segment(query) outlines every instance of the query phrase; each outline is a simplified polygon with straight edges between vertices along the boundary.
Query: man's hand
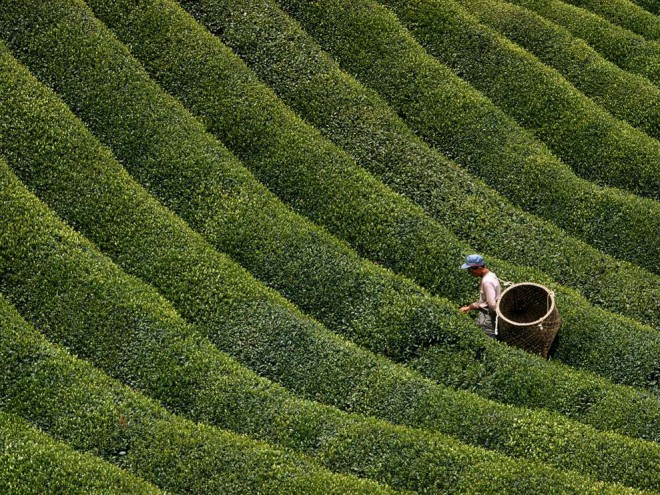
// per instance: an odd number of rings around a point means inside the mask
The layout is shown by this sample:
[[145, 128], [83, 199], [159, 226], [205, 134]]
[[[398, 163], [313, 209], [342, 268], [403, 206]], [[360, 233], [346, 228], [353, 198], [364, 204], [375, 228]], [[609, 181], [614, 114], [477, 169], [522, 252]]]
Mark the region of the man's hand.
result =
[[472, 305], [469, 305], [461, 307], [459, 311], [464, 314], [467, 313], [472, 310]]

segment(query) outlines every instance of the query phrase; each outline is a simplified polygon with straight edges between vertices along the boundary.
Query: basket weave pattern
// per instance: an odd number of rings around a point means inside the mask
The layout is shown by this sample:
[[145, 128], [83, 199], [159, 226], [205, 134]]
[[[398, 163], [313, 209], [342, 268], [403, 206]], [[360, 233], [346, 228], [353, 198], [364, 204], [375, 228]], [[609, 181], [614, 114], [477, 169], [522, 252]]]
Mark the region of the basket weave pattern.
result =
[[497, 304], [497, 323], [498, 339], [511, 345], [542, 356], [547, 358], [553, 342], [560, 329], [562, 322], [555, 304], [554, 293], [542, 285], [531, 283], [522, 283], [513, 285], [502, 292]]

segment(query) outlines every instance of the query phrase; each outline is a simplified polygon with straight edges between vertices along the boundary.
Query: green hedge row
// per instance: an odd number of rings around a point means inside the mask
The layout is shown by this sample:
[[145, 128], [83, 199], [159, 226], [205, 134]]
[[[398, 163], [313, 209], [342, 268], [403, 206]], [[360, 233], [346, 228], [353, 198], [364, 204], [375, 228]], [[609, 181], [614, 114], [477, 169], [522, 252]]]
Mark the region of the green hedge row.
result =
[[660, 18], [629, 0], [563, 0], [568, 4], [588, 10], [604, 18], [613, 23], [651, 40], [660, 41]]
[[[592, 424], [651, 439], [657, 432], [657, 413], [644, 413], [628, 408], [621, 410], [620, 404], [637, 404], [637, 393], [612, 388], [602, 382], [557, 366], [539, 366], [540, 359], [489, 342], [466, 318], [457, 317], [456, 307], [428, 297], [420, 290], [364, 262], [322, 232], [290, 214], [241, 174], [240, 164], [233, 160], [181, 111], [145, 80], [126, 57], [101, 41], [103, 35], [80, 20], [68, 34], [61, 28], [52, 33], [57, 45], [45, 44], [43, 50], [33, 53], [34, 59], [49, 67], [57, 64], [48, 57], [69, 46], [73, 65], [66, 65], [59, 73], [76, 75], [71, 81], [50, 79], [53, 85], [66, 88], [63, 93], [79, 93], [93, 102], [82, 104], [80, 99], [71, 99], [73, 105], [86, 116], [94, 129], [100, 132], [141, 181], [222, 250], [229, 253], [324, 322], [369, 349], [400, 360], [409, 356], [421, 345], [436, 341], [448, 352], [459, 351], [469, 374], [456, 361], [429, 363], [426, 373], [443, 383], [475, 390], [488, 397], [494, 394], [501, 401], [556, 410]], [[657, 387], [652, 378], [654, 353], [658, 346], [642, 337], [633, 348], [614, 350], [609, 361], [596, 361], [625, 381], [635, 369], [641, 384]], [[562, 290], [562, 298], [574, 308], [564, 317], [598, 337], [603, 327], [628, 339], [635, 327], [592, 310], [581, 300]], [[54, 125], [46, 122], [34, 123], [24, 116], [32, 104], [26, 103], [21, 112], [4, 109], [17, 131]], [[105, 250], [130, 259], [104, 240], [106, 227], [97, 221], [87, 229], [97, 228], [93, 236]], [[12, 138], [14, 150], [23, 142], [26, 147], [14, 154], [35, 155], [30, 134]], [[83, 43], [74, 35], [79, 25], [94, 36], [97, 43]], [[598, 407], [584, 408], [584, 394], [594, 397], [594, 388], [600, 389]], [[513, 363], [527, 370], [517, 380], [505, 378]], [[57, 153], [40, 158], [45, 164], [61, 160]], [[449, 277], [457, 273], [454, 262], [446, 256]], [[89, 58], [81, 47], [86, 45], [94, 57], [89, 66], [82, 63]], [[612, 351], [612, 337], [607, 337], [603, 354]], [[127, 260], [123, 264], [139, 275], [145, 267], [129, 266]], [[652, 412], [658, 403], [650, 400], [645, 407]], [[75, 158], [72, 164], [62, 164], [64, 170], [75, 169]], [[595, 411], [609, 411], [608, 403], [613, 403], [609, 416]], [[207, 293], [208, 307], [217, 304]], [[168, 292], [178, 294], [179, 288], [171, 285]], [[44, 40], [32, 37], [34, 48]], [[79, 198], [80, 192], [69, 192], [68, 197]], [[194, 301], [184, 300], [185, 306], [194, 306]], [[598, 349], [590, 336], [587, 344]], [[58, 115], [59, 126], [67, 120]], [[183, 177], [180, 170], [187, 170], [190, 176]], [[473, 355], [482, 355], [482, 360], [474, 361]], [[113, 76], [108, 80], [105, 65]], [[226, 193], [217, 187], [222, 183]]]
[[[527, 493], [540, 491], [549, 480], [556, 491], [590, 489], [591, 481], [535, 463], [513, 460], [497, 454], [461, 444], [454, 439], [420, 430], [414, 430], [340, 412], [328, 407], [294, 398], [283, 389], [255, 375], [222, 354], [181, 320], [170, 306], [152, 289], [140, 281], [123, 274], [88, 243], [73, 234], [54, 220], [36, 200], [19, 200], [17, 193], [3, 196], [23, 211], [19, 214], [3, 216], [13, 240], [1, 244], [14, 266], [0, 280], [8, 295], [20, 304], [26, 316], [49, 337], [136, 389], [157, 399], [175, 413], [305, 453], [329, 469], [377, 479], [399, 489], [466, 493], [477, 480], [494, 480], [492, 492]], [[625, 437], [609, 436], [605, 441], [619, 443]], [[624, 441], [634, 449], [645, 444]], [[22, 188], [17, 182], [9, 188]], [[59, 242], [51, 243], [59, 235]]]
[[[426, 0], [412, 4], [404, 0], [378, 0], [396, 13], [401, 22], [428, 52], [483, 94], [542, 142], [580, 177], [603, 186], [623, 188], [633, 193], [660, 200], [660, 142], [616, 119], [572, 86], [556, 71], [549, 68], [527, 52], [498, 35], [490, 28], [480, 24], [453, 0]], [[435, 113], [442, 115], [443, 106], [437, 106]], [[410, 43], [408, 57], [416, 51]]]
[[[106, 494], [157, 494], [161, 492], [152, 485], [108, 463], [88, 454], [79, 453], [33, 427], [23, 419], [11, 414], [0, 412], [0, 488], [4, 493], [15, 495], [69, 494], [73, 495]], [[0, 301], [0, 312], [4, 307]], [[6, 316], [0, 313], [0, 319]], [[4, 329], [4, 325], [0, 324], [0, 328]]]
[[636, 4], [655, 15], [660, 15], [660, 3], [655, 0], [631, 0]]
[[[152, 39], [148, 42], [131, 42], [133, 50], [145, 49], [159, 55], [171, 54], [171, 59], [152, 62], [151, 68], [168, 67], [161, 75], [170, 90], [191, 101], [195, 92], [202, 95], [188, 103], [195, 109], [203, 109], [205, 123], [230, 143], [252, 167], [292, 205], [353, 244], [370, 257], [412, 277], [458, 303], [474, 298], [474, 288], [466, 284], [466, 275], [456, 268], [456, 260], [471, 250], [403, 200], [366, 175], [347, 157], [294, 116], [236, 60], [226, 48], [173, 7], [171, 12], [164, 7], [159, 9], [140, 9], [151, 25], [165, 27], [159, 35], [175, 37], [168, 46]], [[565, 323], [556, 356], [567, 363], [605, 375], [615, 381], [656, 389], [658, 334], [629, 320], [592, 308], [572, 291], [559, 287], [540, 274], [493, 260], [492, 266], [506, 279], [539, 281], [550, 285], [557, 291]], [[126, 111], [112, 118], [108, 127], [106, 112], [113, 112], [131, 99], [130, 108], [136, 108], [135, 97], [128, 98], [125, 85], [109, 86], [103, 69], [87, 69], [96, 76], [77, 88], [76, 80], [84, 73], [77, 61], [61, 74], [75, 71], [77, 77], [57, 86], [73, 107], [87, 114], [87, 122], [119, 154], [121, 160], [129, 166], [133, 157], [141, 156], [156, 131], [151, 127], [144, 127]], [[354, 335], [379, 327], [368, 322], [351, 326], [351, 338], [375, 351], [394, 356], [393, 350], [401, 346], [382, 348], [382, 341], [370, 336], [357, 340]], [[312, 291], [287, 290], [286, 295], [337, 331], [347, 326], [341, 321], [333, 323], [323, 318], [324, 306], [315, 311], [304, 301], [313, 296]], [[51, 39], [52, 48], [41, 49], [35, 60], [47, 59], [68, 36], [62, 28]], [[163, 113], [153, 114], [154, 104], [142, 106], [147, 121], [164, 123]], [[181, 118], [169, 120], [171, 126], [157, 142], [167, 142], [172, 149], [171, 137]], [[310, 272], [296, 278], [288, 265], [281, 279], [290, 284], [314, 275]], [[274, 263], [267, 263], [259, 277], [267, 281], [275, 268]], [[136, 21], [135, 32], [142, 35], [153, 30]], [[92, 103], [82, 104], [80, 96], [67, 96], [68, 92], [85, 94]], [[137, 174], [145, 161], [141, 158], [130, 167]], [[161, 198], [178, 196], [172, 191], [157, 195]], [[269, 247], [264, 254], [266, 260], [276, 250]], [[419, 343], [427, 342], [428, 333], [422, 333]], [[151, 186], [156, 181], [148, 179], [140, 181]], [[197, 59], [203, 67], [193, 71]], [[188, 222], [197, 225], [190, 215], [185, 217]], [[75, 42], [77, 60], [81, 47]], [[113, 126], [112, 122], [122, 122], [125, 127]], [[134, 144], [139, 129], [145, 130]], [[388, 308], [388, 312], [397, 312], [399, 307]]]
[[[199, 323], [198, 328], [219, 347], [231, 353], [260, 373], [266, 375], [307, 397], [402, 424], [437, 430], [514, 455], [548, 461], [559, 460], [561, 467], [631, 479], [645, 484], [649, 478], [636, 459], [629, 459], [639, 443], [652, 452], [643, 454], [641, 464], [652, 461], [656, 444], [632, 442], [620, 436], [599, 434], [581, 425], [547, 413], [516, 410], [491, 403], [470, 394], [452, 392], [422, 379], [418, 375], [339, 340], [272, 293], [255, 283], [247, 274], [214, 252], [196, 236], [158, 206], [122, 172], [120, 167], [103, 151], [77, 120], [72, 123], [64, 108], [54, 109], [37, 85], [14, 81], [0, 86], [11, 89], [0, 100], [14, 103], [3, 107], [3, 139], [20, 176], [74, 225], [100, 239], [122, 265], [156, 284], [173, 301], [184, 316]], [[42, 326], [72, 304], [60, 304], [71, 286], [79, 299], [76, 308], [58, 318], [78, 327], [82, 340], [87, 340], [90, 291], [77, 281], [62, 281], [81, 261], [81, 254], [65, 263], [61, 255], [44, 258], [50, 262], [66, 264], [61, 270], [48, 270], [55, 279], [37, 284], [34, 277], [47, 271], [41, 267], [43, 249], [36, 249], [9, 230], [15, 252], [23, 252], [24, 263], [12, 262], [13, 270], [24, 270], [25, 277], [8, 271], [2, 287], [25, 312], [50, 311]], [[120, 360], [132, 349], [146, 349], [146, 343], [128, 345], [128, 338], [120, 333], [95, 354], [101, 359], [115, 352]], [[112, 334], [112, 328], [119, 328], [124, 310], [105, 311], [96, 323], [106, 325], [98, 334]], [[113, 286], [98, 288], [114, 297], [128, 284], [124, 280]], [[15, 62], [2, 72], [11, 78], [20, 78], [22, 70]], [[26, 219], [4, 223], [36, 232]], [[599, 466], [603, 448], [612, 452], [605, 466]], [[35, 211], [35, 206], [22, 204], [16, 208], [26, 214]], [[82, 271], [100, 276], [98, 269], [82, 267]], [[129, 290], [129, 296], [145, 293], [144, 288]], [[637, 396], [648, 405], [655, 403], [650, 397]], [[141, 328], [142, 320], [137, 324], [128, 323], [128, 328]], [[611, 466], [622, 454], [621, 466]], [[137, 363], [152, 361], [139, 357]], [[123, 346], [112, 345], [118, 338]], [[19, 101], [27, 100], [21, 111]], [[184, 383], [185, 390], [196, 390]], [[539, 435], [546, 439], [539, 444]]]
[[520, 264], [533, 263], [561, 283], [579, 289], [592, 303], [657, 327], [657, 301], [653, 295], [660, 286], [660, 278], [634, 265], [613, 260], [550, 224], [513, 207], [479, 180], [470, 176], [423, 143], [382, 100], [345, 74], [298, 26], [270, 1], [196, 0], [182, 4], [197, 19], [215, 33], [245, 60], [261, 79], [271, 86], [287, 104], [391, 188], [422, 206], [427, 213], [470, 243], [473, 249], [495, 255]]
[[611, 23], [596, 15], [558, 0], [509, 0], [509, 2], [529, 9], [536, 12], [547, 19], [565, 28], [575, 36], [584, 40], [606, 58], [626, 70], [646, 77], [657, 86], [660, 85], [660, 43], [649, 41], [642, 37]]
[[[112, 376], [161, 399], [166, 405], [197, 420], [210, 420], [305, 451], [334, 469], [387, 479], [394, 485], [422, 490], [469, 492], [474, 484], [483, 479], [491, 492], [534, 493], [550, 485], [557, 493], [589, 491], [591, 482], [573, 473], [562, 473], [539, 464], [511, 460], [503, 456], [469, 447], [442, 436], [396, 427], [371, 419], [349, 417], [325, 407], [296, 400], [223, 357], [186, 325], [155, 291], [139, 280], [125, 275], [89, 243], [59, 221], [29, 193], [4, 164], [0, 162], [1, 201], [8, 206], [1, 213], [0, 248], [7, 266], [0, 275], [0, 289], [19, 306], [32, 323], [54, 340], [102, 368]], [[453, 420], [487, 438], [485, 417], [472, 416], [475, 405], [491, 412], [498, 420], [495, 428], [525, 445], [524, 434], [514, 431], [518, 422], [532, 440], [551, 436], [564, 469], [572, 465], [593, 475], [607, 468], [617, 472], [613, 480], [650, 488], [660, 486], [660, 478], [653, 468], [660, 460], [660, 445], [608, 433], [596, 433], [591, 429], [549, 414], [536, 414], [469, 400], [469, 395], [434, 393], [431, 386], [392, 366], [356, 351], [355, 358], [381, 373], [380, 382], [364, 379], [357, 387], [369, 387], [371, 393], [395, 407], [388, 384], [410, 387], [400, 400], [409, 400], [409, 393], [426, 388], [427, 407], [448, 409], [459, 405], [470, 411]], [[37, 398], [25, 399], [21, 392], [38, 395], [51, 393], [50, 386], [43, 392], [31, 381], [36, 374], [31, 366], [16, 366], [14, 361], [25, 359], [10, 342], [19, 340], [11, 327], [0, 343], [4, 375], [2, 395], [9, 398], [8, 410], [29, 416], [31, 420], [43, 425], [44, 419], [30, 412]], [[155, 411], [124, 413], [119, 406], [112, 411], [122, 415], [127, 423]], [[135, 448], [136, 438], [122, 438], [129, 454], [146, 456]], [[37, 410], [47, 417], [58, 416], [48, 399]], [[45, 367], [44, 377], [55, 381], [59, 376], [52, 366]], [[85, 407], [66, 396], [66, 408]], [[101, 384], [82, 384], [82, 389], [104, 390]], [[57, 432], [75, 446], [81, 441]], [[96, 424], [85, 428], [97, 438]], [[123, 431], [116, 418], [113, 429]], [[112, 450], [106, 448], [100, 453], [107, 457]], [[607, 454], [605, 466], [597, 459]], [[457, 405], [445, 404], [453, 398]], [[75, 418], [85, 424], [88, 418]]]
[[375, 2], [349, 2], [344, 0], [316, 3], [291, 1], [279, 2], [339, 61], [343, 68], [383, 95], [412, 128], [418, 134], [524, 209], [550, 220], [570, 233], [613, 255], [658, 271], [658, 264], [646, 257], [651, 253], [652, 259], [660, 249], [655, 241], [660, 224], [660, 205], [657, 201], [626, 194], [619, 190], [598, 188], [593, 184], [579, 179], [544, 146], [522, 129], [490, 101], [425, 52], [415, 41], [390, 11]]
[[[0, 366], [1, 374], [0, 389], [3, 410], [23, 417], [47, 433], [77, 450], [92, 453], [172, 493], [338, 493], [394, 493], [390, 489], [366, 480], [332, 474], [294, 453], [274, 449], [266, 444], [238, 435], [176, 417], [151, 400], [145, 398], [49, 343], [0, 298]], [[50, 248], [59, 244], [54, 231]], [[2, 186], [11, 187], [3, 173]], [[64, 243], [66, 231], [62, 228], [60, 234]], [[3, 189], [3, 199], [8, 197]]]
[[490, 0], [459, 0], [462, 5], [486, 24], [532, 53], [545, 63], [556, 69], [581, 91], [618, 118], [623, 119], [652, 136], [656, 138], [660, 137], [660, 89], [645, 78], [625, 71], [605, 59], [582, 40], [576, 38], [567, 30], [528, 10], [509, 3]]

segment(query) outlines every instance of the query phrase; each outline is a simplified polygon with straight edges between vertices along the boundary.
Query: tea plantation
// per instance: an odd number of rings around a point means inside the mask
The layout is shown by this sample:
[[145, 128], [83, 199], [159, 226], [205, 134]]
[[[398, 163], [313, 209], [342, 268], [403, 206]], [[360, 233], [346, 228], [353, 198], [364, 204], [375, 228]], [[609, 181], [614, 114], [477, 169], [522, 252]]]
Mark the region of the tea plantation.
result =
[[[100, 493], [281, 494], [479, 493], [619, 494], [660, 493], [660, 18], [653, 0], [0, 0], [0, 494]], [[554, 293], [563, 324], [548, 360], [488, 337], [458, 308], [478, 298], [478, 281], [458, 267], [475, 251], [503, 281], [541, 283]]]

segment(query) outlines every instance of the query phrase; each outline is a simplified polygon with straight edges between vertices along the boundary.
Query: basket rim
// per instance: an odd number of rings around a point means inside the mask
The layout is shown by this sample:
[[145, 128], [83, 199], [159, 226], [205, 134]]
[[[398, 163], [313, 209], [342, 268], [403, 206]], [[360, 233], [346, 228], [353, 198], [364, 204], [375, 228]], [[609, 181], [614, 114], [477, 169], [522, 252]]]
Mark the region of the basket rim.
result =
[[[532, 326], [536, 324], [540, 324], [544, 319], [552, 313], [555, 308], [555, 292], [540, 284], [531, 282], [520, 282], [512, 285], [506, 288], [500, 295], [497, 301], [496, 308], [496, 314], [497, 318], [500, 318], [510, 324], [517, 326]], [[500, 308], [500, 303], [504, 295], [512, 289], [521, 286], [531, 286], [529, 285], [542, 288], [547, 292], [551, 300], [551, 304], [549, 310], [540, 318], [534, 321], [524, 323], [524, 324], [510, 320], [501, 313]]]

